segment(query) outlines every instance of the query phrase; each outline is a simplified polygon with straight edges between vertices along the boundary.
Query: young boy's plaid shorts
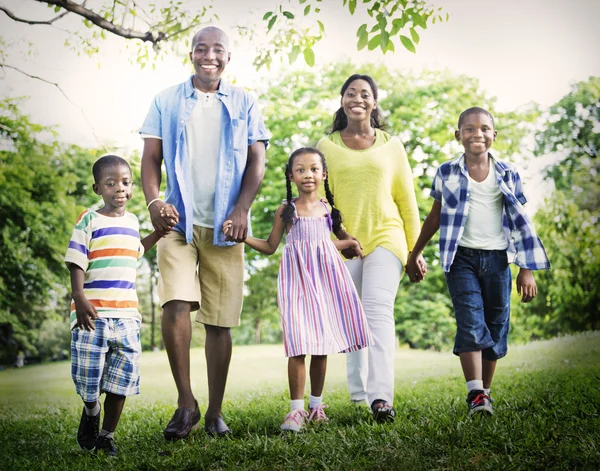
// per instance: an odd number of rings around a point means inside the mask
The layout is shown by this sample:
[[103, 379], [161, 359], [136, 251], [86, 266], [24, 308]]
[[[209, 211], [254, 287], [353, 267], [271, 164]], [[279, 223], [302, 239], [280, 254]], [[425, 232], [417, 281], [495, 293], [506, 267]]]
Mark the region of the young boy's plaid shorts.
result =
[[95, 322], [95, 330], [87, 331], [77, 327], [72, 330], [71, 354], [72, 358], [72, 376], [77, 392], [85, 402], [93, 402], [97, 400], [102, 392], [109, 392], [117, 395], [128, 396], [139, 394], [139, 365], [141, 354], [140, 329], [141, 323], [138, 319], [124, 318], [98, 318]]

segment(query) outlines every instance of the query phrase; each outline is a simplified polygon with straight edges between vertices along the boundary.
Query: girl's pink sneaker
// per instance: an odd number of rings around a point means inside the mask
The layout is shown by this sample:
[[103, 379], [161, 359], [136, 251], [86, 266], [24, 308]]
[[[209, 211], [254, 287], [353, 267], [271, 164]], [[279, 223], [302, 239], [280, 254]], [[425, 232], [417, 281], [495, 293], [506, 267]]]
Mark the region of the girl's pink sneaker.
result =
[[328, 423], [329, 420], [324, 411], [328, 406], [327, 404], [321, 404], [313, 408], [309, 408], [308, 421], [319, 423]]

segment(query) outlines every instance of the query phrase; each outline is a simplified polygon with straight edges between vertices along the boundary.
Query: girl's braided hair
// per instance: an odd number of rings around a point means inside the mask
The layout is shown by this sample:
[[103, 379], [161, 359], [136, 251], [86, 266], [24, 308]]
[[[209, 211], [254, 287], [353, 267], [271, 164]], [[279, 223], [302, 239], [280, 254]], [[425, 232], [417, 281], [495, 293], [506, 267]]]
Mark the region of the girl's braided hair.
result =
[[[291, 180], [293, 163], [296, 157], [308, 154], [315, 154], [319, 156], [321, 160], [323, 171], [327, 173], [327, 166], [323, 153], [314, 148], [308, 147], [303, 147], [296, 150], [291, 154], [285, 167], [286, 185], [286, 195], [287, 205], [283, 210], [281, 216], [286, 225], [293, 224], [294, 210], [292, 203], [292, 187]], [[330, 189], [328, 181], [328, 177], [325, 177], [324, 184], [326, 199], [331, 207], [332, 229], [335, 234], [341, 231], [342, 220], [342, 216], [339, 210], [335, 207], [334, 196]]]

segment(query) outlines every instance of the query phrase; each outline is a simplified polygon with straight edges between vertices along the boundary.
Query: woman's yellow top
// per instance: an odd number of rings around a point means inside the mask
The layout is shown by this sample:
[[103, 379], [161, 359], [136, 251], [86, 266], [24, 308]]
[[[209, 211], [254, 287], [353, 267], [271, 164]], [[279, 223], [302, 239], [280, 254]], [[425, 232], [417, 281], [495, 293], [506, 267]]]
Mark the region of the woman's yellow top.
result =
[[320, 139], [316, 147], [324, 154], [326, 159], [330, 189], [334, 195], [335, 205], [342, 213], [343, 223], [348, 233], [357, 238], [363, 248], [363, 254], [367, 255], [374, 251], [376, 247], [384, 247], [396, 255], [404, 267], [407, 261], [408, 253], [414, 246], [420, 231], [420, 221], [412, 173], [404, 147], [400, 140], [379, 129], [375, 129], [375, 144], [366, 150], [352, 150], [344, 144], [338, 131]]

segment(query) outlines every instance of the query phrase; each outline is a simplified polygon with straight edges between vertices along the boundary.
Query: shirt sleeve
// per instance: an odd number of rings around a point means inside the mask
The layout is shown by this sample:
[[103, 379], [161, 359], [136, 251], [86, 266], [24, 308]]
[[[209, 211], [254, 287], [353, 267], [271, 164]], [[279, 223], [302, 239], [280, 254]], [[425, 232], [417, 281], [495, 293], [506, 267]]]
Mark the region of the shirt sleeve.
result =
[[65, 262], [67, 265], [74, 264], [80, 267], [84, 272], [87, 270], [89, 263], [89, 250], [91, 238], [91, 226], [90, 228], [91, 219], [88, 211], [84, 211], [79, 217], [75, 225], [65, 256]]
[[247, 121], [248, 131], [248, 147], [258, 141], [263, 141], [266, 149], [268, 146], [270, 136], [264, 123], [258, 104], [256, 100], [252, 95], [248, 94], [249, 107], [247, 115], [248, 123]]
[[523, 185], [519, 173], [515, 170], [513, 170], [512, 174], [514, 190], [514, 194], [518, 201], [523, 205], [527, 203], [527, 199], [523, 191]]
[[162, 128], [160, 100], [160, 96], [158, 94], [153, 100], [150, 107], [143, 124], [139, 131], [139, 133], [143, 138], [148, 137], [152, 137], [162, 139]]
[[432, 182], [432, 186], [430, 194], [436, 201], [441, 202], [442, 200], [442, 189], [443, 181], [440, 172], [440, 168], [438, 168]]
[[402, 143], [397, 139], [400, 150], [397, 157], [398, 161], [397, 175], [394, 180], [394, 188], [393, 190], [394, 198], [404, 224], [404, 228], [408, 249], [412, 251], [420, 232], [420, 222], [419, 211], [415, 193], [413, 176], [406, 152]]

